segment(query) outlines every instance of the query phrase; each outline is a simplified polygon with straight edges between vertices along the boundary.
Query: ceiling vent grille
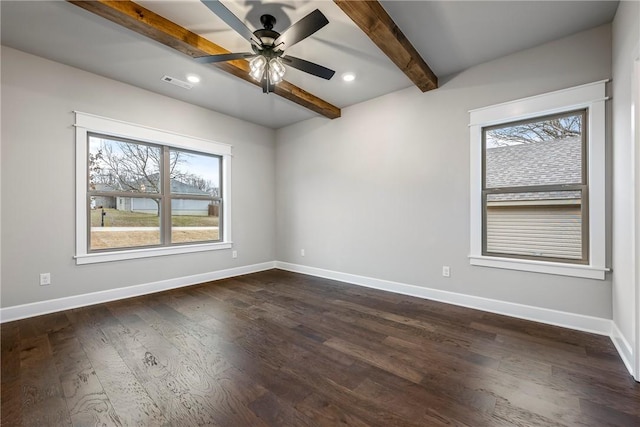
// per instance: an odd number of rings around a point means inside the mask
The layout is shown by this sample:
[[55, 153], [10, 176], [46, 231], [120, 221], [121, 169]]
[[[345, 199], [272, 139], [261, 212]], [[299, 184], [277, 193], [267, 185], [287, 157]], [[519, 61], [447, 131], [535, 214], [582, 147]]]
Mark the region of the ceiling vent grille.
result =
[[190, 89], [194, 86], [193, 85], [185, 81], [180, 80], [176, 78], [165, 75], [166, 76], [163, 76], [161, 80], [168, 83], [181, 87], [185, 89]]

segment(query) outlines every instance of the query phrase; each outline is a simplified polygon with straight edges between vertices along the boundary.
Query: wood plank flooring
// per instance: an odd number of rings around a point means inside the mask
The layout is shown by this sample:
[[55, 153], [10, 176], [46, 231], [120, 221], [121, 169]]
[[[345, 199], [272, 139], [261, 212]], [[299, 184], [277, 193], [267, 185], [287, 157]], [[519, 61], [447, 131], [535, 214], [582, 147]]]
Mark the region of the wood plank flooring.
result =
[[632, 380], [608, 338], [278, 270], [264, 272], [121, 301], [72, 310], [3, 324], [1, 328], [2, 349], [1, 418], [3, 426], [341, 426], [640, 426], [640, 385]]

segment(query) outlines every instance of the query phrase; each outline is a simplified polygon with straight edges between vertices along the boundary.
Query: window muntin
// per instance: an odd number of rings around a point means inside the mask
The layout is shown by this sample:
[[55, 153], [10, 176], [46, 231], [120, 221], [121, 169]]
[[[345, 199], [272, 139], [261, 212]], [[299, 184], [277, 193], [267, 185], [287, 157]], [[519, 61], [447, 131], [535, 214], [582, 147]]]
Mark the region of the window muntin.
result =
[[587, 110], [579, 110], [554, 115], [484, 127], [482, 133], [482, 255], [573, 263], [588, 263], [588, 201], [586, 148]]
[[[88, 217], [89, 229], [87, 246], [89, 252], [95, 252], [222, 241], [220, 210], [222, 206], [222, 156], [174, 148], [99, 134], [87, 133], [87, 183]], [[157, 197], [147, 197], [151, 192]]]

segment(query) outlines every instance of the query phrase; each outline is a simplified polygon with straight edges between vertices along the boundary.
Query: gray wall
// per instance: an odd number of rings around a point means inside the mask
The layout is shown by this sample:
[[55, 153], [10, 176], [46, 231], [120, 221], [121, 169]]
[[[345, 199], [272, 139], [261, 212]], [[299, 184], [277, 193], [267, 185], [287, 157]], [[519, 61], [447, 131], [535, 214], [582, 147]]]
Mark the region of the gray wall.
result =
[[[2, 153], [1, 164], [2, 206], [1, 303], [3, 307], [141, 284], [274, 260], [275, 218], [274, 186], [275, 174], [275, 131], [236, 119], [2, 46], [1, 80], [2, 84]], [[75, 183], [73, 109], [233, 145], [232, 183], [233, 197], [232, 233], [238, 258], [233, 260], [229, 250], [88, 265], [76, 266], [73, 257], [75, 250]], [[41, 271], [52, 273], [52, 286], [41, 287], [38, 282]]]
[[[314, 119], [274, 131], [5, 47], [2, 51], [1, 244], [2, 307], [152, 282], [268, 261], [278, 260], [472, 295], [607, 318], [612, 318], [611, 280], [597, 281], [469, 266], [467, 257], [469, 250], [469, 161], [468, 110], [611, 77], [611, 26], [605, 26], [487, 63], [442, 80], [440, 89], [423, 94], [413, 87], [344, 109], [341, 120]], [[233, 171], [233, 238], [240, 257], [232, 260], [229, 250], [81, 266], [74, 265], [74, 139], [72, 110], [78, 110], [232, 144], [234, 148]], [[37, 285], [40, 272], [51, 272], [53, 284], [44, 288]], [[448, 279], [441, 277], [441, 265], [451, 265], [452, 276]], [[27, 211], [16, 206], [36, 206]], [[299, 256], [304, 247], [307, 257]]]
[[[341, 272], [523, 304], [606, 318], [612, 317], [611, 279], [600, 281], [469, 266], [469, 110], [485, 106], [604, 79], [611, 78], [611, 26], [601, 27], [477, 66], [442, 81], [439, 89], [424, 94], [413, 87], [344, 109], [342, 119], [331, 121], [313, 119], [281, 129], [277, 133], [276, 168], [278, 260]], [[442, 265], [451, 266], [451, 278], [441, 277]], [[300, 249], [305, 249], [306, 257], [301, 256]]]
[[634, 284], [634, 268], [640, 268], [638, 264], [638, 254], [633, 255], [634, 241], [633, 207], [634, 201], [633, 187], [634, 171], [634, 138], [631, 120], [634, 63], [640, 54], [640, 2], [623, 1], [620, 4], [613, 23], [613, 131], [613, 305], [614, 321], [629, 344], [634, 348], [634, 320], [635, 298], [638, 284]]

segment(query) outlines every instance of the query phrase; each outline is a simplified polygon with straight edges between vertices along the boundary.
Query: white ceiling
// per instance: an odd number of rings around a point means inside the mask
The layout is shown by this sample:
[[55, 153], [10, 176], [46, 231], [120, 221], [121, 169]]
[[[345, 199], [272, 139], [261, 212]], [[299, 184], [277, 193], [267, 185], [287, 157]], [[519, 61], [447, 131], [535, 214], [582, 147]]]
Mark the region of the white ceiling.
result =
[[[195, 63], [189, 57], [63, 1], [4, 1], [0, 2], [2, 44], [8, 46], [268, 127], [277, 128], [316, 116], [313, 112], [273, 94], [265, 95], [260, 88], [207, 65]], [[387, 1], [380, 2], [439, 78], [450, 75], [480, 63], [612, 21], [618, 1]], [[326, 15], [330, 23], [312, 36], [287, 50], [290, 54], [337, 70], [334, 78], [328, 81], [288, 68], [285, 78], [292, 83], [341, 108], [411, 86], [411, 82], [332, 1], [227, 1], [222, 2], [252, 29], [258, 28], [260, 14], [269, 13], [279, 19], [274, 29], [281, 31], [316, 8]], [[170, 1], [144, 1], [138, 3], [231, 51], [249, 51], [249, 44], [228, 27], [198, 0]], [[203, 80], [189, 91], [160, 81], [164, 74], [184, 80], [189, 73], [198, 74]], [[345, 72], [353, 72], [358, 76], [354, 82], [346, 83], [340, 77]]]

